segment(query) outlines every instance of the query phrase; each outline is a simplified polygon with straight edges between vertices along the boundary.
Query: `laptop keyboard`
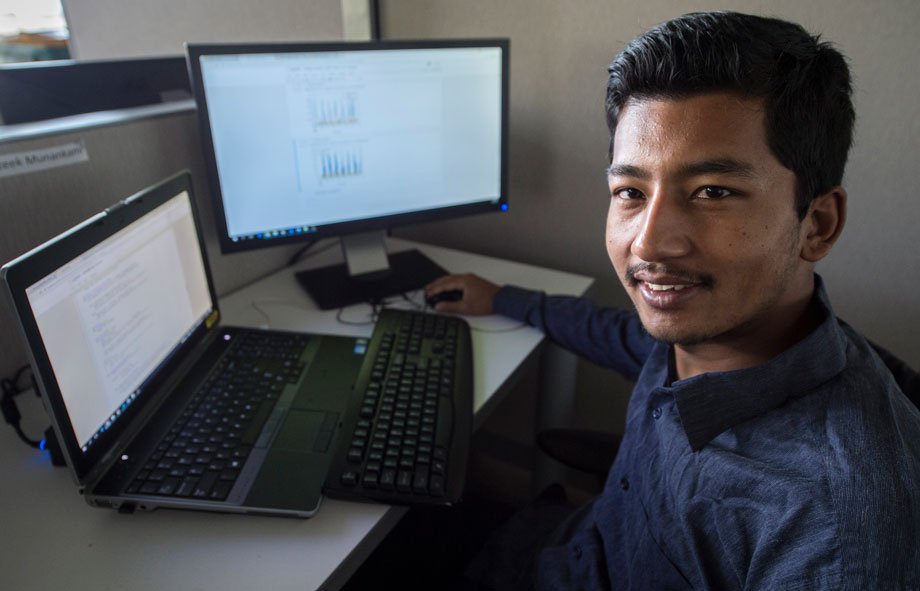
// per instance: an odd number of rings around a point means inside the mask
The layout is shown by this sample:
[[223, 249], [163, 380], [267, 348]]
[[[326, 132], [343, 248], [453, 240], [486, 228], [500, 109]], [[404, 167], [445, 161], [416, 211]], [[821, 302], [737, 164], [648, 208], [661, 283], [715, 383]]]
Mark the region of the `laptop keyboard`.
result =
[[373, 500], [397, 504], [450, 504], [459, 501], [465, 483], [467, 459], [472, 427], [472, 357], [469, 327], [462, 319], [432, 314], [386, 309], [379, 316], [355, 390], [360, 394], [354, 396], [344, 420], [343, 437], [324, 490], [328, 495], [352, 499]]
[[297, 334], [246, 332], [238, 335], [234, 343], [196, 393], [177, 422], [160, 442], [127, 488], [125, 493], [215, 500], [226, 500], [248, 456], [285, 385], [298, 381], [305, 365], [300, 359], [308, 338]]
[[[332, 497], [402, 504], [453, 504], [460, 500], [464, 486], [472, 427], [472, 354], [469, 326], [460, 318], [385, 308], [379, 316], [343, 422], [342, 433], [324, 491]], [[299, 334], [248, 332], [237, 336], [234, 343], [192, 398], [175, 424], [159, 442], [124, 492], [131, 494], [223, 501], [227, 499], [285, 386], [298, 381], [305, 367], [300, 360], [308, 339]]]

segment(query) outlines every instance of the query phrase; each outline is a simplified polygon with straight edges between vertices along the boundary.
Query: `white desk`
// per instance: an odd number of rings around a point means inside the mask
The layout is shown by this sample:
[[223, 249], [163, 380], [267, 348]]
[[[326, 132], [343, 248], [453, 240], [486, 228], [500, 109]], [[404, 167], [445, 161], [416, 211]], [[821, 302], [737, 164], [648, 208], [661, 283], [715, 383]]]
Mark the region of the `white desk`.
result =
[[[6, 425], [1, 425], [0, 438], [0, 589], [32, 590], [63, 589], [120, 590], [165, 589], [226, 590], [243, 589], [302, 590], [334, 588], [342, 585], [404, 514], [405, 508], [325, 500], [317, 516], [306, 520], [169, 510], [125, 515], [89, 507], [78, 494], [67, 470], [52, 467], [46, 456], [29, 450]], [[336, 312], [316, 311], [288, 268], [242, 289], [220, 301], [225, 323], [358, 336], [371, 334], [372, 325], [346, 325], [336, 321]], [[520, 365], [537, 352], [544, 336], [532, 328], [513, 329], [517, 324], [500, 317], [468, 318], [472, 328], [476, 424], [480, 424], [507, 388], [506, 383]], [[498, 283], [511, 283], [555, 293], [582, 294], [593, 283], [590, 278], [435, 247], [392, 240], [391, 251], [416, 246], [441, 266], [453, 272], [473, 271]], [[32, 396], [19, 396], [25, 417], [24, 428], [33, 434], [44, 428]], [[342, 260], [336, 246], [303, 261], [297, 268], [325, 265]], [[359, 305], [344, 310], [341, 317], [352, 322], [366, 318], [367, 307]]]

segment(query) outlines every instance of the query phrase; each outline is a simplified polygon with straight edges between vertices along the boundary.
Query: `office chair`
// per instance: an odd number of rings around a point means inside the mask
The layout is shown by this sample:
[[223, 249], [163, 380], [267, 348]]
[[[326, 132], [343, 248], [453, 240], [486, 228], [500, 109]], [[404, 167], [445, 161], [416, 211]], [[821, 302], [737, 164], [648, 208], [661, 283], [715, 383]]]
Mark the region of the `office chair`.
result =
[[[539, 432], [536, 437], [537, 446], [545, 453], [566, 466], [596, 476], [599, 491], [602, 487], [616, 455], [620, 441], [618, 436], [612, 433], [588, 430], [567, 428], [555, 428]], [[899, 358], [877, 344], [870, 341], [871, 345], [891, 372], [896, 382], [907, 397], [916, 407], [920, 408], [920, 374]]]

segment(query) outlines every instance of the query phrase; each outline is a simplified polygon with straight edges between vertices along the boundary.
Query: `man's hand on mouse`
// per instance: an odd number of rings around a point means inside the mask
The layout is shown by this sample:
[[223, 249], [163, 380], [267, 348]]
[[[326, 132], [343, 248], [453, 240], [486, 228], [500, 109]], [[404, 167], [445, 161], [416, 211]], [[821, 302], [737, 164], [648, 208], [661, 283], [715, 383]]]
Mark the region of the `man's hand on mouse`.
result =
[[458, 290], [462, 292], [462, 298], [457, 301], [440, 301], [434, 306], [435, 311], [468, 315], [488, 315], [494, 313], [492, 301], [500, 287], [474, 274], [459, 274], [457, 275], [449, 275], [438, 278], [425, 287], [425, 297], [452, 290]]

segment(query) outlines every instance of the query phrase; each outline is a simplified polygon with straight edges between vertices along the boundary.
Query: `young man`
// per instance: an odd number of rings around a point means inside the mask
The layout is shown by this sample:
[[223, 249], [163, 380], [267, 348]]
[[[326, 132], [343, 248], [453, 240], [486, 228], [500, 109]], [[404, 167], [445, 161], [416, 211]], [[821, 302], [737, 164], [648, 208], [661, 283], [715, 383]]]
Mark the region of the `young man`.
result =
[[866, 340], [835, 316], [814, 265], [829, 253], [844, 226], [847, 196], [841, 184], [854, 121], [849, 72], [842, 55], [792, 22], [731, 13], [690, 14], [657, 26], [628, 44], [610, 65], [606, 107], [611, 136], [608, 181], [611, 196], [606, 235], [608, 256], [637, 310], [600, 309], [583, 299], [554, 297], [509, 286], [500, 288], [473, 275], [444, 277], [429, 286], [428, 293], [463, 289], [462, 301], [438, 303], [438, 311], [471, 314], [503, 313], [541, 328], [557, 342], [636, 381], [622, 443], [602, 495], [562, 525], [538, 554], [530, 574], [499, 575], [490, 580], [554, 589], [920, 589], [920, 416]]

